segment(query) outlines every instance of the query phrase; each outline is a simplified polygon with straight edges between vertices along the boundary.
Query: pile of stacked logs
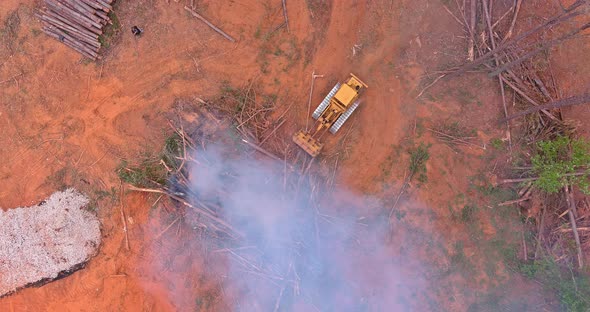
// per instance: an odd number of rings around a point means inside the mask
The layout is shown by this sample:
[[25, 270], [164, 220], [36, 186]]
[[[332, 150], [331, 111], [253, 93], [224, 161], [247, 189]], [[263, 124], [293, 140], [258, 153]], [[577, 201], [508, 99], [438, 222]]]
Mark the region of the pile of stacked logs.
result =
[[98, 58], [98, 52], [101, 46], [99, 38], [105, 25], [111, 21], [107, 14], [112, 10], [111, 3], [115, 0], [44, 0], [45, 6], [36, 16], [41, 19], [43, 26], [43, 31], [48, 35], [63, 43], [88, 58], [95, 60]]

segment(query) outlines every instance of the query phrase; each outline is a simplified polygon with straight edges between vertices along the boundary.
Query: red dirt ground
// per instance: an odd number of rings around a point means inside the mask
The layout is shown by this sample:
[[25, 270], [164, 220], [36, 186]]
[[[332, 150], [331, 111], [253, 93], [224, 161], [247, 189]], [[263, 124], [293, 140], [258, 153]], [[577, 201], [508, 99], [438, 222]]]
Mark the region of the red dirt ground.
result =
[[[539, 286], [506, 270], [501, 264], [493, 267], [494, 276], [483, 274], [486, 256], [470, 238], [466, 227], [450, 220], [469, 200], [480, 204], [483, 200], [472, 187], [478, 174], [496, 173], [490, 149], [462, 148], [460, 153], [436, 141], [425, 128], [441, 123], [455, 122], [474, 131], [483, 144], [505, 135], [495, 125], [501, 109], [496, 82], [481, 76], [469, 76], [442, 83], [419, 100], [415, 99], [423, 74], [452, 63], [460, 63], [466, 47], [460, 27], [437, 1], [333, 1], [327, 8], [324, 1], [287, 1], [291, 34], [282, 29], [266, 39], [266, 35], [282, 22], [281, 1], [198, 1], [198, 11], [239, 40], [232, 45], [186, 13], [182, 1], [120, 1], [116, 10], [122, 29], [99, 63], [86, 63], [78, 54], [39, 33], [40, 25], [32, 14], [39, 1], [4, 0], [0, 6], [0, 27], [15, 29], [15, 34], [1, 37], [0, 55], [0, 158], [5, 159], [0, 167], [0, 208], [33, 205], [66, 184], [98, 197], [98, 191], [114, 194], [98, 201], [97, 210], [102, 222], [104, 242], [99, 255], [84, 269], [64, 279], [40, 287], [27, 289], [0, 300], [1, 311], [171, 311], [195, 308], [195, 295], [215, 291], [219, 286], [204, 278], [202, 257], [190, 253], [190, 228], [173, 228], [176, 237], [155, 238], [172, 220], [162, 205], [151, 208], [157, 197], [134, 193], [124, 194], [122, 201], [129, 228], [130, 251], [126, 250], [118, 200], [120, 183], [114, 171], [123, 159], [140, 159], [146, 152], [159, 150], [170, 129], [167, 120], [175, 99], [212, 99], [224, 84], [241, 87], [254, 83], [270, 94], [278, 94], [279, 113], [293, 103], [288, 122], [281, 130], [285, 138], [305, 124], [311, 71], [325, 76], [316, 80], [313, 102], [317, 104], [334, 83], [353, 71], [369, 85], [363, 104], [351, 121], [351, 134], [343, 143], [340, 136], [326, 139], [324, 167], [338, 150], [346, 152], [338, 166], [337, 183], [357, 193], [370, 193], [391, 201], [407, 171], [407, 148], [418, 142], [431, 143], [427, 182], [410, 193], [419, 204], [402, 204], [399, 208], [412, 228], [436, 238], [439, 248], [418, 247], [414, 256], [433, 265], [433, 271], [450, 266], [456, 242], [464, 242], [461, 250], [474, 264], [478, 278], [472, 279], [456, 272], [434, 280], [441, 286], [428, 290], [431, 302], [420, 306], [452, 311], [465, 311], [486, 293], [502, 285], [512, 285], [501, 293], [509, 301], [520, 298], [532, 304], [544, 301]], [[571, 74], [587, 81], [563, 86], [563, 94], [579, 92], [588, 86], [587, 61], [576, 57], [573, 52], [588, 42], [560, 48], [555, 70], [566, 82]], [[486, 218], [488, 211], [478, 214], [485, 241], [497, 232]], [[129, 30], [132, 25], [142, 25], [146, 33], [136, 40]], [[181, 251], [167, 241], [171, 239], [188, 241]], [[571, 115], [589, 114], [587, 106], [571, 109]], [[532, 15], [539, 8], [539, 0], [522, 10]], [[396, 244], [413, 244], [403, 239], [414, 234], [400, 232]], [[16, 28], [5, 23], [16, 13], [20, 21]], [[210, 310], [228, 310], [228, 305], [217, 301]], [[171, 261], [182, 269], [167, 271], [165, 261]], [[146, 263], [154, 263], [163, 270], [148, 269]], [[157, 245], [163, 254], [149, 252]], [[353, 56], [353, 46], [361, 47]]]

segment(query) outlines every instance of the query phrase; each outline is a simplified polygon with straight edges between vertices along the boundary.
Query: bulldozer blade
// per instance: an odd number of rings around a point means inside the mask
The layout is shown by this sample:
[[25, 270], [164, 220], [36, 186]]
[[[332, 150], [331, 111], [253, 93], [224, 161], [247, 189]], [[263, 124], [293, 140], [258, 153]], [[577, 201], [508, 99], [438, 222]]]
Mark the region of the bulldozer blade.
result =
[[320, 152], [323, 146], [324, 145], [314, 138], [310, 134], [303, 131], [299, 131], [293, 135], [292, 140], [307, 153], [312, 157], [316, 157]]

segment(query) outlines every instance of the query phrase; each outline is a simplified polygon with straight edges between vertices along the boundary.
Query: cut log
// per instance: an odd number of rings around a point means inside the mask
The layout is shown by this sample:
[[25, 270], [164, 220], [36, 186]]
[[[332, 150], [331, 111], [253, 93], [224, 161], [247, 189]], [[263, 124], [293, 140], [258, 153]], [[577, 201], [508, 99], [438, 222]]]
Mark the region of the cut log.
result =
[[48, 12], [52, 12], [52, 13], [61, 17], [62, 19], [67, 20], [71, 23], [74, 23], [81, 26], [82, 27], [90, 30], [94, 27], [93, 26], [90, 22], [86, 20], [70, 14], [70, 13], [63, 8], [52, 2], [47, 2]]
[[87, 18], [96, 22], [99, 23], [101, 22], [101, 19], [95, 15], [95, 10], [87, 5], [80, 1], [80, 2], [72, 0], [57, 0], [59, 1], [70, 8], [71, 9], [79, 13]]
[[55, 9], [65, 14], [67, 14], [74, 18], [76, 18], [80, 21], [86, 23], [87, 27], [91, 27], [93, 26], [99, 29], [103, 26], [99, 23], [92, 20], [84, 15], [80, 13], [75, 11], [63, 3], [59, 2], [55, 0], [46, 0], [46, 3], [51, 6]]
[[573, 96], [565, 99], [551, 102], [547, 104], [535, 106], [528, 109], [512, 115], [504, 119], [503, 121], [510, 120], [527, 115], [527, 114], [534, 113], [540, 110], [546, 110], [553, 109], [570, 106], [583, 104], [590, 103], [590, 93], [585, 94]]
[[286, 4], [286, 0], [282, 0], [283, 13], [285, 21], [286, 26], [287, 28], [287, 32], [290, 33], [290, 31], [288, 19], [287, 9]]
[[59, 39], [63, 42], [68, 42], [89, 54], [90, 55], [95, 59], [98, 57], [97, 50], [83, 43], [66, 33], [55, 27], [44, 27], [44, 29], [48, 29], [47, 30], [56, 34], [61, 37]]
[[501, 65], [496, 67], [496, 69], [489, 74], [490, 78], [496, 76], [508, 69], [520, 64], [525, 61], [540, 53], [549, 49], [550, 48], [560, 44], [567, 40], [571, 39], [578, 34], [590, 28], [590, 23], [588, 23], [583, 25], [579, 28], [559, 38], [545, 41], [541, 42], [537, 48], [530, 51], [521, 56], [517, 59]]
[[532, 197], [528, 196], [526, 197], [521, 198], [514, 200], [512, 200], [500, 203], [498, 206], [508, 206], [514, 204], [523, 202], [528, 200]]
[[107, 14], [105, 12], [101, 11], [96, 11], [96, 15], [100, 17], [104, 22], [109, 22], [111, 21]]
[[78, 33], [68, 31], [68, 30], [60, 28], [60, 27], [49, 22], [45, 21], [42, 22], [44, 26], [55, 27], [63, 31], [64, 31], [73, 37], [77, 39], [93, 46], [97, 49], [100, 48], [100, 42], [94, 38], [90, 38]]
[[476, 25], [477, 9], [477, 4], [476, 0], [470, 0], [470, 18], [469, 31], [470, 35], [468, 47], [468, 60], [470, 61], [474, 61], [475, 55], [475, 35], [476, 37], [475, 30]]
[[81, 0], [79, 1], [83, 2], [89, 6], [97, 10], [102, 10], [102, 6], [95, 1], [91, 0]]
[[575, 200], [573, 194], [572, 189], [566, 185], [564, 189], [565, 190], [566, 200], [569, 206], [568, 213], [576, 245], [578, 264], [579, 264], [579, 268], [583, 268], [584, 264], [583, 257], [579, 235], [577, 229], [576, 222], [574, 214], [576, 207]]
[[45, 12], [42, 12], [47, 16], [55, 19], [61, 21], [61, 22], [74, 28], [81, 32], [89, 35], [89, 36], [98, 38], [102, 31], [92, 27], [90, 29], [79, 23], [75, 21], [65, 17], [50, 10], [49, 10]]
[[106, 1], [98, 0], [93, 0], [95, 1], [101, 6], [103, 11], [108, 12], [110, 12], [112, 10], [112, 6], [108, 3]]
[[231, 42], [235, 42], [235, 39], [234, 39], [226, 33], [219, 28], [214, 25], [206, 19], [194, 11], [190, 8], [186, 6], [185, 5], [184, 9], [191, 13], [193, 16], [200, 20], [211, 28]]
[[582, 14], [574, 9], [565, 13], [559, 14], [547, 20], [542, 24], [515, 37], [510, 40], [506, 40], [499, 43], [497, 47], [487, 52], [473, 61], [460, 66], [447, 75], [447, 77], [455, 77], [458, 75], [474, 69], [494, 59], [492, 55], [496, 55], [505, 50], [506, 48], [514, 45], [528, 37], [539, 32], [574, 18]]
[[70, 33], [52, 25], [46, 25], [47, 28], [51, 31], [70, 40], [75, 41], [80, 41], [80, 45], [81, 43], [83, 47], [86, 47], [92, 51], [98, 50], [98, 47], [93, 47], [84, 42], [81, 42], [81, 38], [77, 37], [75, 33]]
[[64, 18], [59, 15], [52, 12], [44, 12], [43, 16], [36, 15], [41, 19], [47, 21], [51, 21], [55, 24], [68, 30], [68, 31], [77, 32], [91, 38], [98, 40], [99, 35], [92, 32], [80, 25], [70, 21]]
[[64, 10], [63, 8], [57, 7], [52, 4], [48, 4], [49, 9], [52, 10], [55, 15], [61, 16], [62, 19], [70, 21], [70, 23], [79, 25], [79, 28], [82, 28], [99, 35], [102, 33], [101, 28], [94, 27], [93, 24], [86, 20], [73, 15], [69, 12]]
[[50, 25], [59, 28], [67, 32], [72, 35], [74, 35], [79, 38], [83, 39], [88, 42], [98, 42], [98, 38], [93, 37], [81, 32], [76, 29], [62, 23], [54, 19], [50, 18], [46, 16], [42, 16], [44, 17], [41, 17], [43, 25], [44, 24]]
[[91, 6], [87, 3], [81, 0], [68, 0], [74, 2], [78, 6], [82, 8], [88, 13], [94, 16], [96, 15], [97, 10]]
[[81, 49], [74, 45], [73, 45], [57, 34], [56, 34], [52, 32], [46, 28], [42, 28], [43, 32], [49, 36], [62, 43], [69, 47], [77, 52], [90, 59], [95, 60], [96, 58]]

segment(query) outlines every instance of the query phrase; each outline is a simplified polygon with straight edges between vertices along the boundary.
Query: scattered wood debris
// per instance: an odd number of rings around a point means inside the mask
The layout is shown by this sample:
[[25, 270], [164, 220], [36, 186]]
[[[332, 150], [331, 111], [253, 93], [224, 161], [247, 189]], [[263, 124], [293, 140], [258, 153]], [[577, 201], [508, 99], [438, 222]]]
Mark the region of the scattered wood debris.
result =
[[[572, 1], [558, 13], [542, 21], [536, 26], [519, 24], [522, 0], [515, 0], [508, 8], [491, 0], [469, 0], [464, 2], [454, 1], [455, 7], [444, 8], [464, 29], [466, 36], [466, 62], [448, 70], [436, 72], [436, 77], [419, 92], [418, 98], [443, 78], [451, 78], [475, 71], [484, 72], [498, 81], [502, 100], [502, 117], [500, 121], [506, 128], [506, 137], [512, 154], [512, 128], [519, 129], [518, 143], [536, 147], [536, 142], [551, 140], [557, 137], [575, 137], [575, 126], [562, 118], [561, 108], [590, 103], [590, 93], [564, 95], [553, 74], [550, 57], [551, 49], [571, 39], [582, 36], [590, 27], [589, 15], [590, 3], [585, 0]], [[583, 256], [590, 244], [590, 233], [578, 229], [587, 229], [590, 224], [590, 207], [579, 205], [580, 192], [574, 192], [572, 185], [567, 185], [560, 191], [552, 194], [546, 193], [534, 186], [539, 177], [530, 165], [512, 170], [517, 176], [499, 180], [497, 184], [504, 185], [519, 190], [517, 199], [506, 201], [499, 205], [521, 207], [523, 215], [538, 222], [523, 222], [536, 236], [534, 248], [529, 248], [523, 235], [523, 259], [536, 261], [549, 256], [558, 264], [570, 267], [576, 262], [578, 269], [584, 266]], [[428, 129], [440, 140], [448, 144], [478, 146], [471, 143], [468, 137], [434, 129]], [[585, 167], [567, 174], [564, 177], [589, 176]], [[504, 12], [494, 10], [494, 6], [504, 8]], [[527, 153], [532, 156], [534, 150]]]
[[475, 137], [469, 136], [464, 136], [460, 134], [454, 134], [443, 131], [443, 129], [439, 130], [432, 129], [427, 127], [427, 130], [433, 133], [437, 139], [443, 142], [448, 145], [452, 148], [456, 145], [464, 145], [474, 147], [479, 149], [486, 150], [485, 144], [481, 145], [470, 141], [476, 138]]

